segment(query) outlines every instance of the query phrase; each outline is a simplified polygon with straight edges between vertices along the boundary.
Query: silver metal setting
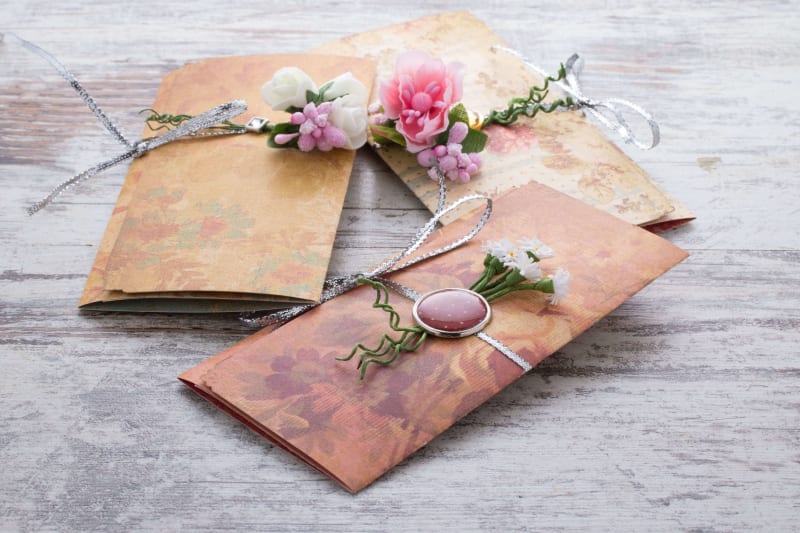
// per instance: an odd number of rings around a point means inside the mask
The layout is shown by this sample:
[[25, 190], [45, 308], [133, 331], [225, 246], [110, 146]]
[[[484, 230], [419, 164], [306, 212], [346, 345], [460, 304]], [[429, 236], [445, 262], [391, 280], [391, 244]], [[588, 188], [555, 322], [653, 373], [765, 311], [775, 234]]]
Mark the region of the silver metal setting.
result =
[[[442, 288], [424, 294], [416, 300], [412, 309], [412, 315], [415, 322], [432, 335], [443, 338], [464, 338], [475, 334], [484, 329], [486, 325], [490, 322], [492, 314], [491, 307], [486, 299], [480, 294], [468, 289], [460, 288]], [[418, 306], [427, 297], [434, 294], [445, 291], [454, 291], [466, 292], [478, 297], [484, 304], [486, 308], [486, 315], [482, 321], [476, 325], [468, 329], [453, 331], [447, 331], [434, 328], [427, 324], [419, 318], [418, 311]]]
[[269, 124], [269, 120], [265, 118], [261, 117], [254, 117], [249, 120], [245, 126], [245, 130], [248, 132], [257, 133], [261, 133], [265, 132]]

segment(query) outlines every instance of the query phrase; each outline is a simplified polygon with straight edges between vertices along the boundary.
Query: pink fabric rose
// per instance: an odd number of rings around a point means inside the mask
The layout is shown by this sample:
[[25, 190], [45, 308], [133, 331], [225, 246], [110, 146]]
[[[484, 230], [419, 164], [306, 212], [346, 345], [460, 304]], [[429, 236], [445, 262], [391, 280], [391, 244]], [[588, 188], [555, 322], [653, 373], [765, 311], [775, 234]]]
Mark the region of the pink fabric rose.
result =
[[408, 152], [417, 153], [433, 145], [436, 136], [448, 128], [448, 112], [451, 105], [461, 100], [462, 94], [463, 64], [454, 62], [446, 65], [442, 60], [432, 58], [422, 51], [411, 51], [398, 56], [394, 77], [389, 81], [381, 81], [379, 97], [384, 108], [384, 113], [387, 118], [396, 120], [396, 128], [406, 139]]

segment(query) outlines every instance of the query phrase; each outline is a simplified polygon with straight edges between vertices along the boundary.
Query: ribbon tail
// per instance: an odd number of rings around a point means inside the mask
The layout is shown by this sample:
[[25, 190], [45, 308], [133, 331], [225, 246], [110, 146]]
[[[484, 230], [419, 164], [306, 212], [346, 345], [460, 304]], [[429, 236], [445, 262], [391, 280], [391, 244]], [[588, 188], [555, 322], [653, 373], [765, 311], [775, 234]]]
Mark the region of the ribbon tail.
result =
[[279, 327], [295, 318], [319, 305], [321, 303], [306, 304], [298, 305], [262, 316], [242, 316], [239, 318], [240, 322], [249, 327], [256, 328], [265, 328], [273, 325]]
[[583, 97], [579, 77], [583, 70], [584, 66], [584, 61], [576, 52], [568, 58], [564, 65], [566, 75], [565, 78], [565, 82], [556, 82], [557, 86], [572, 96], [584, 100], [587, 98]]
[[135, 145], [127, 140], [117, 127], [105, 114], [82, 86], [71, 72], [54, 56], [45, 50], [9, 31], [6, 35], [26, 49], [47, 61], [72, 87], [78, 94], [87, 106], [109, 132], [122, 144], [131, 148]]
[[488, 343], [506, 357], [515, 363], [526, 373], [533, 369], [532, 365], [504, 344], [482, 331], [474, 335]]
[[[577, 53], [571, 55], [564, 64], [566, 76], [564, 80], [555, 83], [563, 92], [574, 99], [578, 108], [582, 108], [592, 115], [605, 127], [619, 135], [624, 142], [632, 144], [641, 149], [648, 150], [658, 145], [660, 141], [660, 129], [652, 115], [641, 107], [629, 101], [616, 98], [610, 98], [606, 100], [593, 100], [584, 94], [581, 86], [580, 77], [584, 67], [584, 59]], [[639, 140], [633, 132], [619, 109], [614, 104], [626, 107], [646, 120], [651, 131], [651, 140], [649, 144]], [[549, 77], [545, 71], [530, 61], [518, 51], [495, 44], [492, 49], [507, 52], [519, 58], [527, 66], [544, 77]], [[605, 116], [601, 110], [607, 110], [613, 117]]]
[[468, 233], [449, 244], [432, 252], [427, 253], [385, 271], [387, 273], [394, 272], [450, 251], [461, 246], [469, 241], [479, 233], [490, 217], [492, 212], [492, 199], [484, 195], [471, 195], [463, 197], [432, 217], [428, 224], [435, 225], [443, 216], [457, 209], [465, 203], [477, 200], [482, 200], [486, 202], [486, 206], [483, 213], [480, 218]]
[[[651, 135], [651, 140], [649, 144], [644, 143], [640, 141], [630, 132], [630, 142], [639, 148], [644, 150], [648, 150], [657, 146], [660, 141], [660, 129], [657, 122], [651, 114], [643, 108], [634, 103], [627, 100], [615, 98], [611, 98], [606, 101], [611, 105], [617, 104], [628, 108], [645, 119], [650, 129]], [[617, 109], [618, 116], [621, 118], [621, 113]], [[620, 120], [621, 123], [627, 125], [624, 120]]]
[[27, 208], [28, 215], [32, 215], [39, 211], [51, 203], [57, 197], [62, 193], [72, 187], [92, 177], [100, 172], [136, 156], [137, 150], [133, 149], [101, 163], [82, 172], [63, 182], [56, 187], [45, 197]]

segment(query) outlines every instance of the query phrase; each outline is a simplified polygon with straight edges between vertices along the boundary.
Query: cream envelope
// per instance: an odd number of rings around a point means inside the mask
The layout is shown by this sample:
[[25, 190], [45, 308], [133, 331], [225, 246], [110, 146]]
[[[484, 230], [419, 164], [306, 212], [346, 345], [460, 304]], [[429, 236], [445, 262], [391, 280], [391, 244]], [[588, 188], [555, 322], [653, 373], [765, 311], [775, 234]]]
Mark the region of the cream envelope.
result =
[[[133, 161], [90, 274], [80, 303], [83, 308], [146, 311], [235, 311], [283, 307], [292, 302], [316, 301], [320, 296], [356, 152], [345, 150], [305, 153], [292, 149], [268, 148], [266, 135], [243, 134], [182, 140], [162, 146]], [[300, 55], [247, 56], [209, 59], [183, 67], [165, 77], [152, 108], [162, 113], [195, 115], [232, 99], [246, 99], [249, 111], [233, 120], [244, 124], [253, 116], [267, 117], [273, 122], [288, 122], [289, 114], [272, 110], [260, 97], [261, 86], [281, 67], [296, 66], [307, 72], [319, 85], [349, 70], [369, 88], [374, 77], [374, 65], [370, 60], [336, 56]]]
[[[606, 138], [606, 133], [593, 126], [579, 110], [548, 114], [540, 113], [534, 119], [523, 118], [510, 127], [494, 125], [486, 129], [490, 141], [482, 153], [483, 167], [470, 183], [453, 185], [448, 193], [451, 199], [474, 193], [495, 195], [533, 181], [544, 184], [634, 224], [661, 229], [691, 220], [695, 217], [684, 207], [661, 192], [644, 171]], [[362, 56], [374, 59], [378, 65], [378, 79], [391, 79], [397, 54], [409, 50], [423, 50], [447, 62], [456, 61], [465, 65], [463, 104], [472, 111], [486, 115], [491, 110], [504, 109], [511, 98], [527, 95], [530, 85], [541, 85], [542, 78], [515, 55], [493, 49], [494, 45], [508, 46], [506, 42], [469, 12], [447, 12], [405, 23], [347, 37], [318, 48], [320, 52]], [[417, 163], [415, 156], [396, 145], [380, 147], [377, 152], [432, 212], [438, 198], [437, 185]], [[377, 83], [372, 100], [377, 101]], [[454, 220], [457, 215], [445, 218], [445, 222]]]

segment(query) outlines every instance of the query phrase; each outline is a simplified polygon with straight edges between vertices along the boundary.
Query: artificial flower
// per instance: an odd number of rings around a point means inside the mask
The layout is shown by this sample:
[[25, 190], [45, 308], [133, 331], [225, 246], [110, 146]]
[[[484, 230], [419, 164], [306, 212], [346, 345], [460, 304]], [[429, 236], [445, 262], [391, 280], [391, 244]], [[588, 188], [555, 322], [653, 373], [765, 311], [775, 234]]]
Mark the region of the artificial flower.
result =
[[391, 120], [396, 120], [396, 129], [405, 139], [407, 151], [417, 153], [434, 145], [437, 136], [446, 130], [449, 124], [448, 114], [450, 107], [462, 98], [463, 65], [455, 62], [446, 64], [441, 60], [432, 58], [422, 51], [411, 51], [398, 56], [394, 76], [391, 80], [381, 82], [379, 94], [385, 116]]
[[552, 249], [537, 238], [526, 238], [519, 241], [519, 246], [525, 250], [534, 254], [539, 260], [547, 258], [553, 257], [554, 253]]
[[464, 153], [462, 143], [468, 136], [469, 128], [465, 122], [458, 121], [453, 124], [448, 133], [447, 143], [437, 145], [433, 148], [428, 148], [420, 152], [417, 157], [420, 166], [431, 167], [428, 173], [432, 180], [438, 181], [437, 167], [449, 180], [465, 183], [480, 170], [482, 161], [478, 153]]
[[356, 149], [366, 144], [368, 123], [367, 111], [368, 89], [349, 72], [339, 76], [330, 82], [330, 86], [325, 92], [325, 98], [332, 100], [332, 108], [328, 118], [331, 124], [344, 132], [347, 138], [344, 148], [349, 149]]
[[364, 145], [367, 140], [367, 116], [365, 104], [359, 101], [352, 95], [347, 95], [333, 100], [329, 119], [330, 123], [340, 129], [345, 133], [347, 139], [343, 148], [354, 150]]
[[305, 105], [302, 112], [294, 112], [291, 117], [291, 123], [300, 127], [296, 133], [275, 135], [274, 142], [278, 144], [288, 144], [296, 138], [298, 148], [302, 151], [308, 152], [316, 148], [322, 151], [329, 151], [334, 148], [343, 148], [348, 139], [343, 131], [329, 123], [328, 118], [332, 105], [329, 101], [316, 106], [312, 101]]
[[493, 256], [497, 257], [501, 257], [507, 254], [507, 252], [514, 249], [514, 244], [506, 239], [502, 239], [499, 241], [487, 241], [482, 247], [482, 251]]
[[353, 98], [353, 103], [357, 102], [364, 107], [366, 113], [367, 102], [369, 94], [367, 89], [358, 79], [353, 76], [351, 72], [347, 72], [328, 82], [330, 85], [325, 91], [325, 95], [328, 100], [333, 100], [347, 95]]
[[[389, 365], [394, 362], [401, 353], [415, 351], [424, 344], [429, 333], [437, 336], [458, 337], [475, 334], [487, 323], [491, 313], [487, 310], [482, 320], [463, 322], [444, 320], [449, 324], [440, 326], [426, 319], [417, 307], [422, 301], [441, 292], [473, 293], [470, 298], [481, 300], [484, 308], [496, 299], [518, 291], [536, 291], [542, 293], [551, 304], [557, 304], [568, 295], [570, 274], [561, 267], [556, 272], [543, 279], [539, 260], [548, 253], [552, 256], [552, 250], [536, 238], [521, 239], [515, 244], [506, 239], [486, 242], [481, 248], [488, 254], [484, 260], [484, 270], [468, 289], [442, 289], [421, 297], [413, 311], [416, 326], [399, 326], [400, 315], [389, 303], [389, 294], [386, 286], [375, 280], [360, 277], [356, 282], [372, 285], [377, 295], [372, 307], [389, 313], [389, 326], [394, 333], [383, 335], [374, 349], [358, 342], [348, 354], [336, 359], [346, 361], [358, 355], [357, 368], [363, 381], [369, 364]], [[533, 250], [538, 250], [541, 255], [536, 255]]]
[[509, 268], [516, 268], [517, 262], [526, 256], [524, 252], [515, 247], [506, 250], [506, 253], [498, 257], [503, 264], [505, 266]]
[[568, 295], [570, 276], [569, 272], [559, 267], [555, 274], [548, 276], [552, 280], [553, 288], [553, 292], [549, 297], [550, 303], [554, 304], [558, 304], [560, 300], [564, 299]]
[[317, 87], [309, 76], [303, 71], [296, 67], [286, 67], [278, 70], [270, 81], [262, 86], [262, 97], [273, 109], [283, 111], [291, 107], [303, 108], [307, 102], [306, 96], [308, 91], [317, 92]]
[[478, 173], [482, 163], [479, 154], [485, 147], [489, 137], [481, 130], [492, 124], [507, 126], [515, 122], [521, 116], [532, 117], [541, 112], [550, 113], [558, 109], [571, 108], [577, 104], [571, 96], [545, 102], [551, 82], [560, 82], [566, 78], [566, 70], [562, 64], [557, 77], [547, 76], [541, 86], [530, 87], [526, 96], [511, 99], [505, 109], [490, 111], [485, 117], [467, 110], [460, 100], [462, 96], [463, 65], [456, 63], [445, 64], [442, 60], [433, 58], [423, 52], [413, 51], [398, 55], [395, 71], [392, 78], [381, 82], [379, 92], [380, 106], [370, 106], [370, 130], [377, 145], [393, 143], [401, 145], [409, 152], [417, 155], [419, 164], [430, 169], [427, 174], [436, 182], [443, 173], [450, 181], [467, 182]]
[[513, 267], [518, 269], [521, 275], [527, 279], [534, 282], [540, 280], [542, 276], [541, 267], [537, 261], [526, 255], [525, 256], [518, 258], [514, 263]]
[[354, 150], [362, 146], [367, 141], [367, 104], [368, 92], [365, 86], [349, 72], [341, 75], [317, 88], [309, 77], [301, 70], [294, 67], [280, 69], [262, 90], [265, 101], [275, 109], [292, 113], [289, 122], [276, 124], [271, 127], [269, 145], [273, 147], [297, 148], [305, 152], [314, 150], [329, 151], [335, 148], [341, 148]]

